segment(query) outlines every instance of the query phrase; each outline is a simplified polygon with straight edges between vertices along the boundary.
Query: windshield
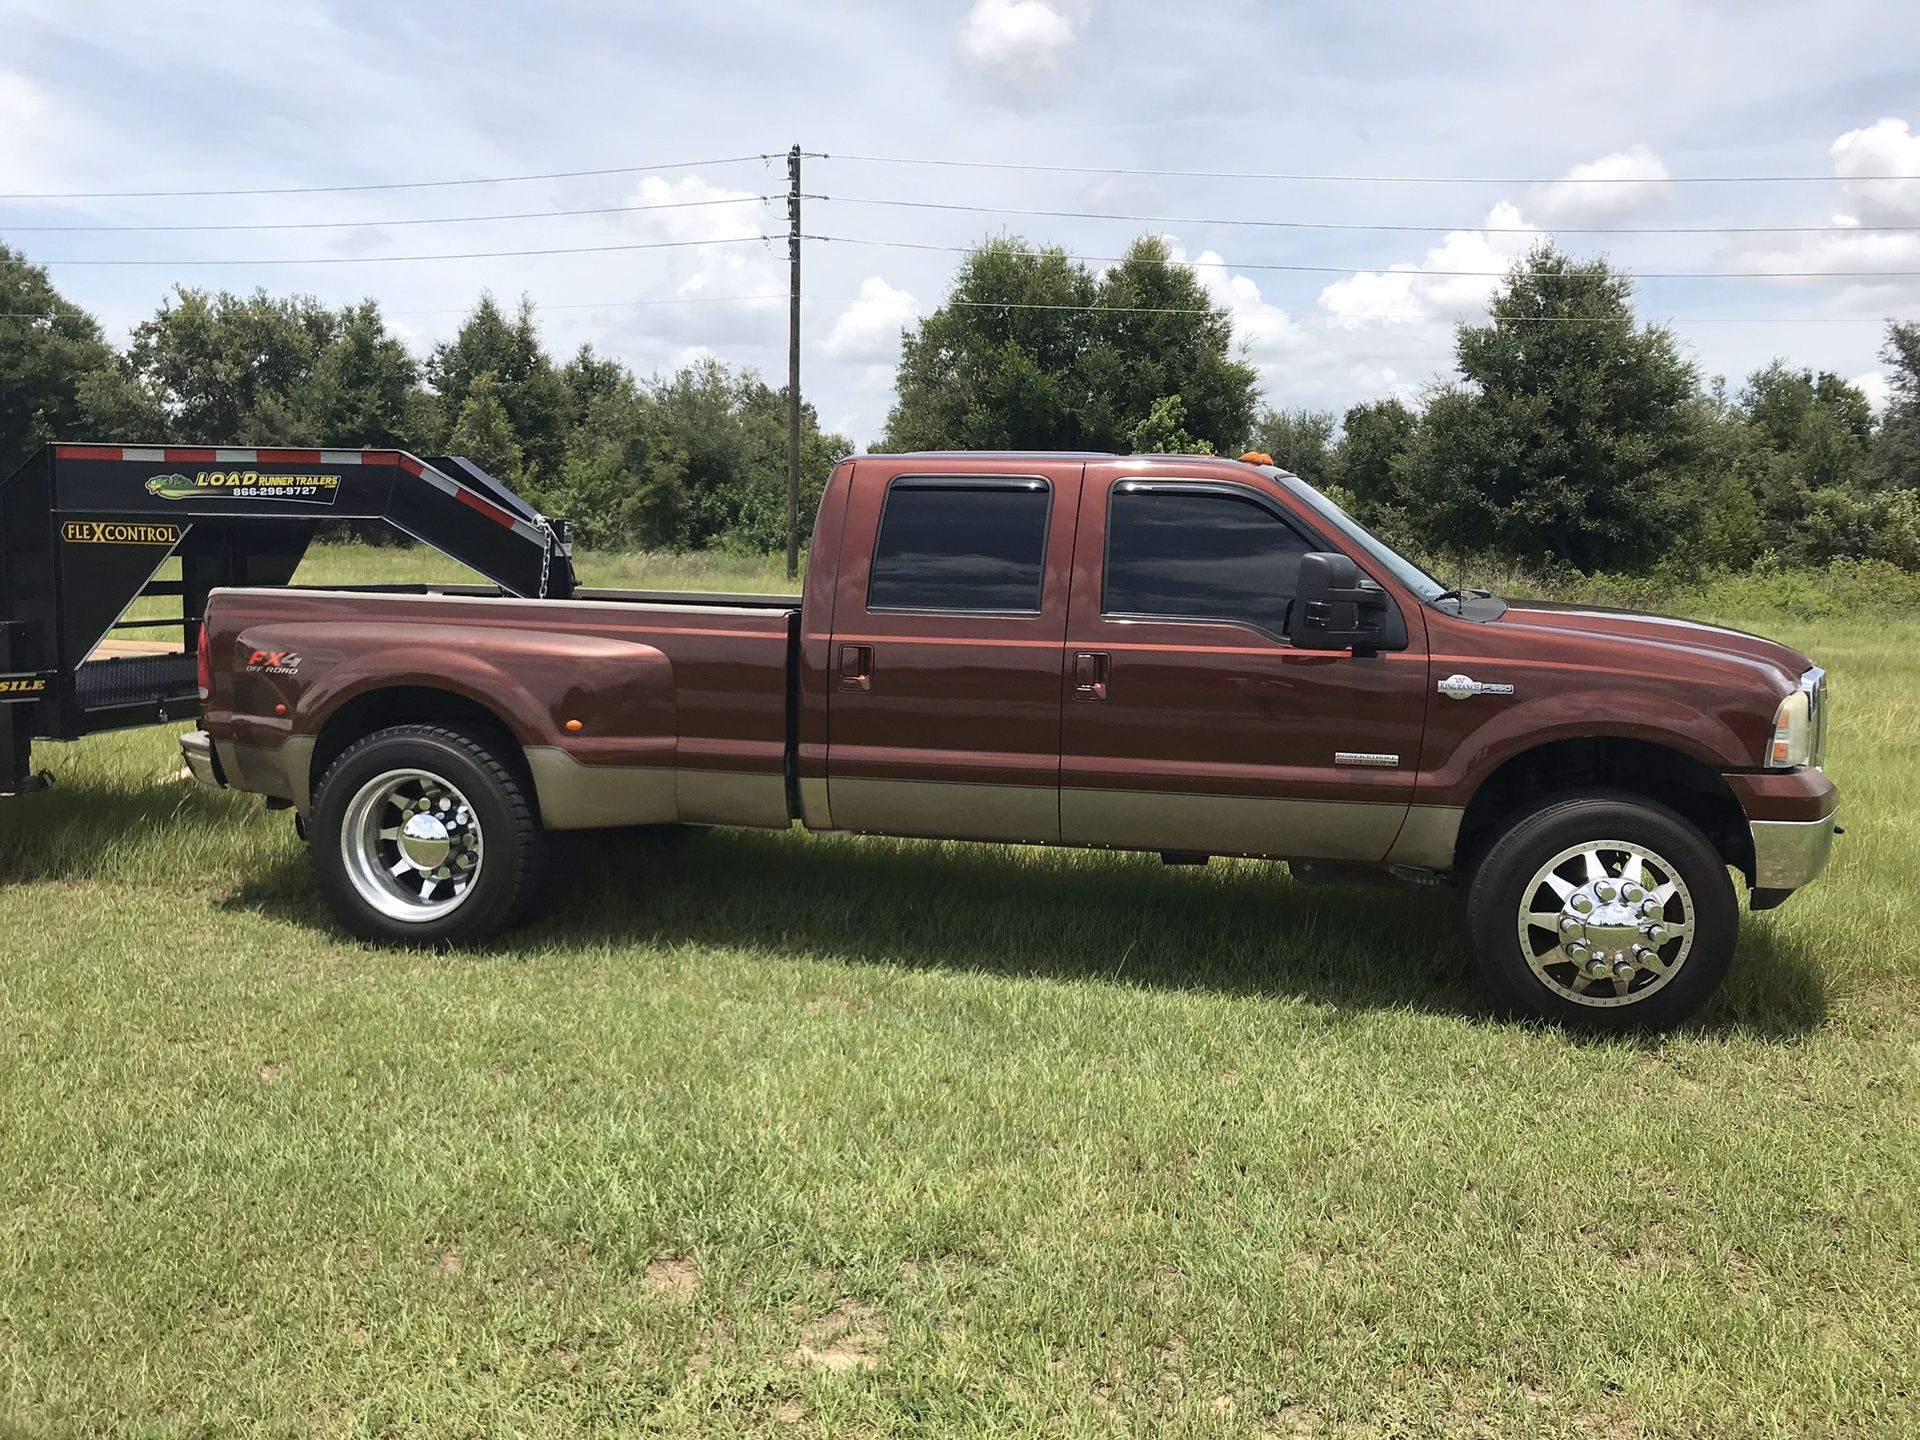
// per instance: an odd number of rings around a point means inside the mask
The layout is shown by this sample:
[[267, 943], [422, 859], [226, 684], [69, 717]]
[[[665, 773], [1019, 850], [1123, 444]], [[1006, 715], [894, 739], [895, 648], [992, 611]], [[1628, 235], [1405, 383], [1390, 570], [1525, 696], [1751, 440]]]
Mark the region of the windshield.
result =
[[1431, 603], [1448, 591], [1448, 587], [1402, 556], [1370, 533], [1340, 507], [1309, 483], [1290, 473], [1275, 471], [1275, 477], [1350, 542], [1390, 571], [1398, 581], [1416, 594], [1424, 602]]

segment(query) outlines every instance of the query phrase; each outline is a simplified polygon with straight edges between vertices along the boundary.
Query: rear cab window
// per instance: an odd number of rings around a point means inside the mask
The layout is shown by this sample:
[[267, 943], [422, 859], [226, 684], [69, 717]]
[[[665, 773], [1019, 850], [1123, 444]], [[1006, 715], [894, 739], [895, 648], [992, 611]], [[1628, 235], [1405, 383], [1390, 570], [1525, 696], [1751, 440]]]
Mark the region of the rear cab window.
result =
[[1008, 615], [1039, 615], [1052, 500], [1051, 483], [1038, 477], [902, 477], [890, 482], [875, 542], [867, 602], [867, 610]]

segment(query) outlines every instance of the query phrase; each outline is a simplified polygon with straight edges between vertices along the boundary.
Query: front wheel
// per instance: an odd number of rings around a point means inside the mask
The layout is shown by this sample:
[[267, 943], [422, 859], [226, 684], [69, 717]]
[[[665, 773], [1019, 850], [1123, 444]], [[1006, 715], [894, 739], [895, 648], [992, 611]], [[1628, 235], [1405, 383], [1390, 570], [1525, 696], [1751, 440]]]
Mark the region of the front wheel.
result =
[[525, 914], [538, 898], [545, 844], [524, 779], [495, 748], [456, 729], [413, 724], [381, 730], [349, 747], [329, 768], [319, 785], [306, 832], [319, 889], [341, 924], [360, 938], [386, 942], [441, 944], [487, 939]]
[[1516, 821], [1489, 849], [1473, 879], [1468, 897], [1469, 924], [1481, 971], [1500, 998], [1522, 1012], [1575, 1028], [1609, 1030], [1670, 1027], [1695, 1013], [1718, 987], [1731, 962], [1738, 936], [1738, 904], [1725, 862], [1698, 828], [1665, 806], [1626, 793], [1594, 791], [1557, 797]]

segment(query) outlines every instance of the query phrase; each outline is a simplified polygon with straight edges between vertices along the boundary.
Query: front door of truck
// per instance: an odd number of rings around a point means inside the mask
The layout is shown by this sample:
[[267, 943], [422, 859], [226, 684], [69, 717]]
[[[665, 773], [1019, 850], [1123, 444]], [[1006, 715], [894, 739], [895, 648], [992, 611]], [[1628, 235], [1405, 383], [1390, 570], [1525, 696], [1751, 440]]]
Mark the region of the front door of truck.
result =
[[1125, 470], [1091, 467], [1084, 484], [1064, 679], [1062, 829], [1064, 841], [1167, 850], [1360, 861], [1385, 859], [1408, 815], [1427, 687], [1423, 628], [1410, 616], [1411, 647], [1403, 652], [1368, 655], [1294, 650], [1284, 636], [1300, 556], [1330, 546], [1279, 500], [1262, 476], [1239, 482], [1129, 479]]
[[958, 457], [885, 466], [863, 460], [857, 468], [840, 554], [828, 675], [828, 792], [834, 828], [896, 835], [1036, 842], [1059, 840], [1060, 679], [1082, 464], [994, 462]]

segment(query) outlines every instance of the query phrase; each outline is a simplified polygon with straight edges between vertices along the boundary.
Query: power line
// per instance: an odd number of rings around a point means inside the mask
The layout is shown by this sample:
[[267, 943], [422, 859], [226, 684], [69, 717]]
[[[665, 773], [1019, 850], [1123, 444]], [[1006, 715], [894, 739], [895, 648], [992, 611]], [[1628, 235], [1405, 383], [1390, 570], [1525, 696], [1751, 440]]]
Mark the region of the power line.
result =
[[112, 225], [17, 225], [0, 222], [0, 231], [11, 233], [114, 233], [264, 231], [381, 228], [590, 216], [696, 208], [766, 202], [779, 197], [756, 194], [722, 198], [572, 209], [415, 218], [326, 221]]
[[[1230, 217], [1185, 217], [1059, 209], [1019, 208], [947, 202], [823, 195], [810, 198], [841, 204], [1027, 217], [1108, 220], [1155, 224], [1194, 225], [1345, 232], [1527, 234], [1536, 227], [1271, 220]], [[1749, 225], [1745, 226], [1537, 227], [1544, 233], [1576, 235], [1655, 235], [1877, 233], [1920, 232], [1920, 225]]]
[[586, 246], [427, 254], [260, 258], [252, 259], [174, 259], [118, 258], [36, 260], [0, 257], [0, 264], [47, 266], [232, 267], [420, 262], [501, 258], [512, 258], [667, 249], [766, 241], [785, 237], [757, 234], [737, 237], [688, 240], [620, 243]]
[[757, 153], [669, 163], [474, 178], [291, 187], [131, 191], [0, 193], [0, 200], [49, 201], [96, 199], [201, 198], [368, 192], [443, 188], [549, 180], [589, 178], [719, 166], [771, 158]]
[[1224, 171], [1076, 165], [832, 153], [818, 158], [865, 163], [1037, 172], [1172, 178], [1309, 182], [1421, 184], [1475, 184], [1479, 185], [1808, 183], [1842, 181], [1920, 181], [1920, 174], [1848, 176], [1816, 174], [1661, 176], [1445, 176], [1431, 175]]
[[[977, 308], [1171, 315], [1213, 315], [1221, 312], [1204, 308], [1111, 306], [1095, 303], [1075, 305], [1034, 302], [947, 300], [941, 305]], [[1661, 324], [1868, 324], [1879, 326], [1888, 322], [1886, 316], [1668, 316], [1651, 322]], [[1346, 317], [1317, 314], [1298, 318], [1331, 323], [1395, 322], [1461, 323], [1474, 317], [1413, 314], [1374, 314]], [[1620, 316], [1524, 316], [1499, 318], [1520, 323], [1572, 323], [1595, 324], [1619, 323]], [[1229, 318], [1243, 318], [1243, 313], [1224, 306]]]
[[[1513, 271], [1382, 269], [1365, 265], [1328, 266], [1198, 259], [1167, 263], [1194, 267], [1271, 272], [1350, 275], [1377, 274], [1426, 279], [1465, 278], [1508, 279]], [[1670, 280], [1872, 279], [1920, 279], [1920, 271], [1883, 270], [1867, 271], [1742, 271], [1738, 272], [1617, 270], [1613, 273], [1628, 278]], [[808, 234], [805, 238], [822, 242], [949, 253], [971, 253], [977, 247], [940, 245], [931, 243]], [[1122, 263], [1129, 257], [1060, 253], [1060, 258], [1083, 263]]]

